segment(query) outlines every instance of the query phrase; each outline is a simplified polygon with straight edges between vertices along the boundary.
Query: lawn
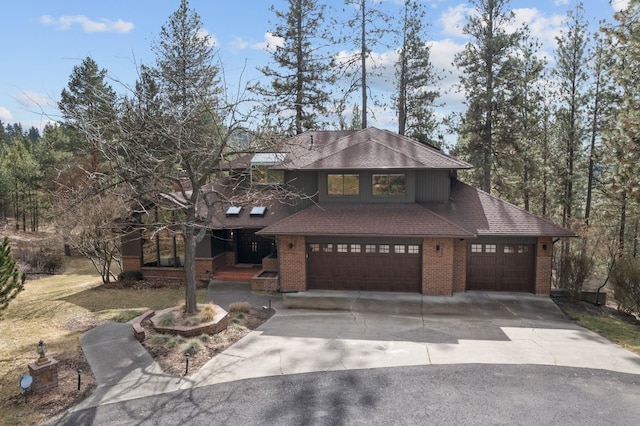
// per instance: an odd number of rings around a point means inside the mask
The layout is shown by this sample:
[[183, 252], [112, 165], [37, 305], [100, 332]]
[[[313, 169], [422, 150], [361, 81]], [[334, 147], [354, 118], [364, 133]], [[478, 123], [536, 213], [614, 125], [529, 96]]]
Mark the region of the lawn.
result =
[[563, 311], [573, 320], [579, 325], [597, 333], [611, 341], [639, 355], [640, 355], [640, 324], [632, 318], [617, 312], [614, 308], [606, 307], [595, 308], [591, 305], [583, 302], [578, 304], [566, 304], [562, 306]]
[[[88, 260], [68, 257], [64, 274], [47, 277], [27, 282], [24, 290], [0, 315], [0, 412], [0, 424], [38, 424], [50, 417], [65, 404], [87, 397], [82, 393], [78, 393], [76, 385], [76, 367], [81, 367], [82, 359], [79, 337], [83, 331], [105, 320], [114, 320], [126, 321], [147, 310], [174, 306], [184, 299], [184, 288], [179, 285], [170, 289], [101, 289], [101, 280]], [[37, 360], [36, 345], [42, 338], [48, 346], [48, 355], [60, 361], [59, 369], [60, 385], [54, 390], [47, 392], [47, 399], [39, 400], [35, 396], [25, 405], [19, 385], [20, 377], [28, 373], [28, 363]], [[206, 289], [198, 289], [198, 302], [205, 302]], [[84, 382], [87, 387], [91, 384], [92, 377], [85, 375]]]

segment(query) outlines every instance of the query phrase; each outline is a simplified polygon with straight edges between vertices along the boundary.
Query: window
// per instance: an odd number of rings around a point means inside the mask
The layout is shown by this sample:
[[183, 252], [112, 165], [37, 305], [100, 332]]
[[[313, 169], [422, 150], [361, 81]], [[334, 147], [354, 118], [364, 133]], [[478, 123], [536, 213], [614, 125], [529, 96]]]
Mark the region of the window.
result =
[[180, 231], [165, 227], [157, 230], [157, 226], [174, 222], [173, 212], [155, 208], [141, 217], [142, 224], [146, 226], [142, 233], [142, 265], [148, 267], [184, 267], [185, 246], [184, 239]]
[[406, 251], [406, 247], [403, 245], [395, 245], [394, 248], [394, 252], [397, 254], [404, 254]]
[[376, 245], [372, 244], [366, 244], [365, 248], [365, 252], [368, 253], [376, 253]]
[[372, 194], [375, 196], [401, 196], [405, 194], [406, 188], [406, 180], [404, 174], [372, 174]]
[[471, 244], [471, 252], [474, 253], [482, 253], [483, 249], [483, 245], [481, 244]]
[[241, 212], [242, 208], [241, 206], [230, 206], [226, 211], [226, 216], [239, 216], [240, 212]]
[[327, 187], [328, 195], [333, 196], [355, 196], [359, 195], [359, 174], [327, 174]]
[[333, 252], [333, 244], [323, 244], [323, 251], [326, 252]]
[[337, 252], [341, 253], [345, 253], [348, 252], [348, 245], [346, 244], [337, 244]]
[[253, 184], [264, 185], [273, 185], [284, 184], [284, 171], [271, 169], [270, 166], [262, 165], [252, 165], [251, 170], [251, 179]]
[[381, 244], [380, 246], [379, 244], [379, 253], [384, 254], [389, 253], [389, 245], [385, 244]]
[[319, 252], [320, 250], [320, 244], [312, 243], [313, 244], [309, 244], [309, 248], [311, 252]]
[[351, 252], [354, 253], [360, 253], [361, 251], [361, 245], [359, 244], [351, 244], [350, 249]]
[[518, 253], [522, 254], [523, 253], [527, 253], [529, 251], [529, 247], [525, 245], [519, 245], [518, 248]]
[[515, 247], [511, 245], [505, 245], [503, 251], [506, 255], [507, 254], [515, 253]]
[[419, 254], [419, 245], [409, 245], [408, 244], [407, 249], [408, 254]]
[[485, 253], [496, 253], [497, 246], [495, 245], [497, 244], [486, 244], [485, 247]]

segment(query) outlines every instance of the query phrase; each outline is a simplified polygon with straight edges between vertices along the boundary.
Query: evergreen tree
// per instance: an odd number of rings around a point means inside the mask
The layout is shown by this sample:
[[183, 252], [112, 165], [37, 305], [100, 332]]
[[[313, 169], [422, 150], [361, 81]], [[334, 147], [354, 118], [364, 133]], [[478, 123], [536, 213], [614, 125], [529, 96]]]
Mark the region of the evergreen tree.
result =
[[[81, 128], [80, 126], [91, 126], [98, 122], [110, 122], [115, 123], [115, 92], [106, 81], [107, 70], [99, 68], [96, 62], [91, 58], [87, 56], [80, 65], [73, 68], [67, 88], [63, 89], [58, 106], [67, 125], [86, 135], [96, 133], [93, 128]], [[101, 138], [109, 138], [105, 133]], [[88, 141], [94, 144], [100, 141]], [[112, 128], [110, 134], [114, 133]]]
[[24, 288], [25, 274], [20, 272], [17, 267], [15, 259], [11, 255], [10, 251], [11, 249], [8, 238], [6, 236], [0, 246], [0, 311], [5, 309], [8, 305], [10, 301], [14, 299]]
[[609, 75], [618, 91], [618, 98], [613, 116], [613, 126], [603, 133], [603, 148], [606, 178], [606, 194], [609, 208], [614, 207], [617, 218], [617, 240], [620, 254], [629, 253], [627, 246], [627, 221], [629, 213], [637, 209], [640, 201], [640, 146], [637, 141], [640, 140], [640, 91], [637, 84], [637, 77], [640, 73], [640, 1], [632, 0], [626, 9], [615, 14], [618, 24], [607, 27], [607, 50], [611, 55], [611, 65]]
[[251, 89], [266, 98], [266, 114], [277, 117], [284, 122], [279, 125], [298, 134], [307, 130], [319, 127], [318, 118], [327, 114], [327, 106], [331, 99], [329, 87], [335, 80], [333, 69], [325, 44], [328, 37], [323, 26], [325, 15], [325, 5], [318, 5], [317, 0], [288, 0], [288, 10], [280, 11], [270, 7], [277, 19], [273, 35], [282, 40], [283, 44], [274, 46], [271, 54], [274, 64], [259, 69], [270, 81], [268, 86], [257, 84]]
[[499, 117], [510, 115], [503, 108], [511, 108], [511, 104], [505, 101], [511, 97], [510, 91], [518, 75], [514, 71], [514, 57], [523, 37], [521, 29], [512, 30], [514, 19], [513, 13], [508, 8], [508, 0], [472, 0], [476, 12], [470, 15], [467, 23], [462, 31], [471, 38], [462, 52], [456, 55], [454, 63], [462, 72], [460, 84], [466, 95], [468, 108], [459, 131], [460, 135], [460, 153], [476, 167], [476, 173], [480, 173], [476, 181], [484, 191], [492, 192], [492, 170], [495, 166], [495, 156], [500, 147], [495, 144], [500, 140], [495, 134]]
[[405, 0], [403, 12], [400, 48], [398, 52], [398, 60], [396, 64], [397, 93], [395, 97], [398, 119], [398, 134], [407, 135], [425, 143], [435, 144], [435, 129], [437, 125], [433, 108], [433, 103], [440, 93], [435, 87], [437, 78], [430, 60], [430, 49], [425, 40], [423, 25], [425, 18], [425, 12], [421, 4], [414, 0]]
[[349, 85], [338, 105], [338, 113], [342, 114], [346, 107], [347, 99], [355, 92], [360, 91], [361, 103], [360, 107], [361, 117], [361, 128], [365, 128], [369, 125], [367, 119], [369, 112], [369, 91], [368, 80], [376, 71], [369, 67], [371, 60], [371, 53], [377, 46], [382, 45], [382, 41], [390, 31], [389, 25], [391, 18], [380, 9], [371, 6], [367, 0], [344, 0], [347, 8], [354, 11], [352, 17], [341, 27], [351, 29], [350, 33], [342, 36], [340, 43], [353, 43], [354, 51], [342, 64], [342, 72], [349, 82]]
[[580, 2], [573, 11], [569, 11], [567, 15], [567, 27], [557, 39], [558, 45], [556, 52], [556, 65], [553, 72], [558, 88], [558, 103], [559, 107], [556, 113], [556, 120], [559, 126], [560, 157], [561, 163], [557, 165], [559, 172], [559, 181], [561, 185], [562, 223], [564, 227], [571, 228], [578, 203], [576, 191], [576, 186], [584, 183], [585, 176], [576, 173], [579, 163], [584, 160], [583, 140], [586, 134], [586, 127], [585, 123], [587, 84], [589, 76], [589, 58], [588, 53], [589, 35], [587, 31], [588, 23], [585, 19], [583, 6]]

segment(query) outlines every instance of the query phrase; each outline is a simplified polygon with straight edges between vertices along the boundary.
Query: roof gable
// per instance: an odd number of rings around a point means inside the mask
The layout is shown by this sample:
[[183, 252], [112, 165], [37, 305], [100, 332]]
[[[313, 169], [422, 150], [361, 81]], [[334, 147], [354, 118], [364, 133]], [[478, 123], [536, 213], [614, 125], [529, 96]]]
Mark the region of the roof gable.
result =
[[326, 132], [307, 132], [296, 137], [297, 144], [287, 143], [293, 152], [279, 168], [294, 170], [385, 169], [464, 169], [473, 167], [465, 162], [451, 157], [432, 147], [420, 143], [407, 137], [385, 130], [374, 128], [369, 128], [355, 132], [344, 134], [335, 139], [327, 138]]

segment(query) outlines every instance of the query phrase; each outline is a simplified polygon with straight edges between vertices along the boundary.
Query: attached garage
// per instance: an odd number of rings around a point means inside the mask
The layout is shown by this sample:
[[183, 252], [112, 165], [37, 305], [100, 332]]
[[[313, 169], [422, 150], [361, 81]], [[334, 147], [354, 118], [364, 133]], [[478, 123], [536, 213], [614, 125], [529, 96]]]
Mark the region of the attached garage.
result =
[[320, 289], [362, 291], [376, 291], [421, 292], [422, 265], [421, 256], [421, 245], [416, 241], [397, 241], [391, 242], [365, 241], [326, 240], [315, 242], [308, 242], [306, 246], [307, 260], [307, 289]]
[[535, 258], [536, 242], [534, 237], [533, 239], [482, 239], [470, 241], [467, 248], [466, 290], [492, 291], [527, 292], [535, 292]]

